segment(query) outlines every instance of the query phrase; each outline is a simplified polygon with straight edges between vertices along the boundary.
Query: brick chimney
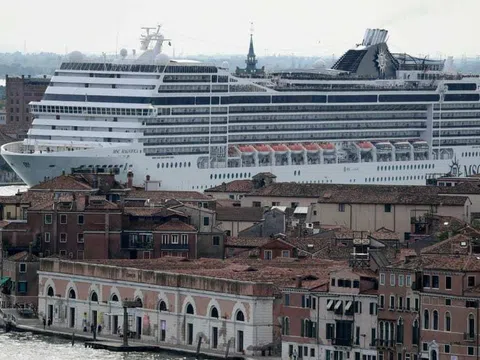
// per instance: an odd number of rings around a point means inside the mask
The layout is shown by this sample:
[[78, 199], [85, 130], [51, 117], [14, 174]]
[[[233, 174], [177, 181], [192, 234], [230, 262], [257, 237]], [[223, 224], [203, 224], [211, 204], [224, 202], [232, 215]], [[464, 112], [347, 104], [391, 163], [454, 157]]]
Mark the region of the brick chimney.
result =
[[302, 288], [302, 276], [298, 275], [296, 278], [296, 288]]
[[132, 171], [130, 169], [127, 174], [127, 188], [132, 188], [133, 186], [133, 179], [134, 175]]

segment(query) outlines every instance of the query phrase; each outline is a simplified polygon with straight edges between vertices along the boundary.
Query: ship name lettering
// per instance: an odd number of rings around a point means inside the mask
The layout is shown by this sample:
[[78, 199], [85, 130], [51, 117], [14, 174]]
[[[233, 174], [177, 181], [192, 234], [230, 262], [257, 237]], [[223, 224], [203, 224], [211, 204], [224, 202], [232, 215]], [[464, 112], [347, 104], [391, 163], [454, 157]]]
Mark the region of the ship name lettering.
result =
[[480, 165], [472, 165], [466, 166], [465, 164], [464, 169], [464, 175], [467, 176], [472, 176], [480, 173]]
[[113, 154], [126, 154], [139, 153], [139, 150], [137, 149], [123, 149], [121, 150], [113, 150]]

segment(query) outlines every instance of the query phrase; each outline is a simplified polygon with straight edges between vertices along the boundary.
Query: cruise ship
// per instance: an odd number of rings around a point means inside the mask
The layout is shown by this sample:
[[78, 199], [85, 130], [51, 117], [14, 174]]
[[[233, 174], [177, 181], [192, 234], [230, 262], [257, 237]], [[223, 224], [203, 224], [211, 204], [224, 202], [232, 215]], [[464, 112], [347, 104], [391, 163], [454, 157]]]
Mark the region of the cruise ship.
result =
[[159, 28], [145, 28], [139, 52], [123, 50], [115, 60], [91, 61], [78, 52], [71, 53], [54, 74], [42, 100], [29, 105], [34, 118], [26, 139], [1, 146], [1, 154], [18, 175], [30, 186], [70, 171], [115, 172], [123, 181], [133, 172], [135, 184], [141, 185], [147, 176], [160, 181], [160, 190], [201, 190], [236, 179], [247, 179], [261, 172], [273, 173], [281, 182], [380, 184], [425, 184], [428, 178], [443, 174], [462, 176], [476, 174], [480, 169], [480, 98], [478, 76], [460, 74], [454, 70], [452, 59], [437, 60], [390, 52], [387, 43], [387, 30], [367, 29], [361, 42], [343, 54], [330, 69], [319, 60], [312, 68], [267, 72], [257, 66], [252, 37], [245, 68], [231, 73], [228, 64], [217, 65], [168, 57], [161, 49], [168, 41]]

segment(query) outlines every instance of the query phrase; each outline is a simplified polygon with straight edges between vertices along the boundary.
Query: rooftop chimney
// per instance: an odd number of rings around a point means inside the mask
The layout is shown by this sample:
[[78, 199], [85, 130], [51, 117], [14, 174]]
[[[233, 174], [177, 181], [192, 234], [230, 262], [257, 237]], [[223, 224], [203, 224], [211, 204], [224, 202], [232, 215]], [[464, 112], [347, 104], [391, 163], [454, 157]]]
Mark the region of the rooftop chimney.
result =
[[128, 188], [132, 188], [133, 186], [133, 179], [134, 175], [132, 171], [130, 169], [127, 174], [127, 186]]
[[298, 275], [296, 278], [296, 288], [302, 288], [302, 276]]

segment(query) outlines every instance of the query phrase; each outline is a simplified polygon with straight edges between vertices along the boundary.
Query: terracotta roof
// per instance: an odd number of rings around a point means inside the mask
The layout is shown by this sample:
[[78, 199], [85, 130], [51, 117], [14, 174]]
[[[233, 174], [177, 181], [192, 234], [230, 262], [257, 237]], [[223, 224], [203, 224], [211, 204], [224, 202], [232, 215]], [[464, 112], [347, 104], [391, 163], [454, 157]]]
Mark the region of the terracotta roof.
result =
[[179, 211], [172, 209], [168, 209], [164, 207], [124, 207], [124, 214], [129, 216], [142, 217], [164, 217], [176, 215], [182, 217], [186, 217], [186, 215]]
[[4, 230], [23, 230], [27, 231], [30, 230], [30, 227], [28, 223], [23, 221], [12, 221], [3, 227]]
[[196, 228], [186, 223], [179, 220], [173, 219], [165, 223], [157, 226], [153, 229], [156, 231], [173, 231], [192, 232], [197, 232]]
[[226, 247], [240, 247], [253, 248], [260, 247], [268, 243], [273, 240], [275, 240], [269, 237], [227, 237], [225, 244]]
[[387, 185], [364, 185], [342, 184], [314, 184], [292, 183], [276, 183], [253, 191], [245, 196], [282, 197], [293, 197], [316, 198], [318, 203], [354, 203], [377, 204], [417, 204], [440, 205], [464, 205], [468, 198], [461, 196], [443, 196], [439, 195], [439, 187], [431, 186]]
[[302, 287], [307, 289], [325, 284], [330, 272], [336, 270], [349, 267], [346, 262], [321, 259], [306, 259], [302, 260], [292, 259], [280, 259], [266, 260], [246, 258], [221, 260], [217, 259], [208, 259], [188, 260], [172, 257], [164, 257], [159, 259], [141, 260], [85, 260], [81, 262], [104, 264], [115, 266], [159, 271], [167, 273], [184, 274], [214, 278], [241, 281], [247, 281], [273, 284], [279, 290], [284, 287], [294, 287], [298, 276], [304, 279]]
[[93, 197], [93, 199], [91, 198], [85, 208], [87, 210], [115, 210], [120, 208], [119, 205], [107, 200], [103, 197]]
[[424, 254], [421, 256], [413, 259], [409, 261], [396, 264], [393, 264], [392, 267], [415, 270], [419, 269], [428, 270], [437, 270], [460, 271], [464, 271], [471, 272], [480, 271], [480, 258], [475, 255], [461, 255], [461, 254], [452, 256], [451, 254]]
[[6, 259], [10, 261], [21, 262], [38, 262], [39, 260], [40, 259], [36, 256], [26, 251], [22, 251], [7, 258], [9, 259]]
[[220, 185], [216, 186], [209, 189], [205, 190], [205, 192], [218, 192], [247, 193], [253, 190], [254, 188], [254, 184], [252, 180], [235, 180], [227, 183], [223, 183]]
[[439, 186], [439, 192], [442, 194], [463, 194], [467, 195], [474, 194], [480, 194], [480, 184], [479, 179], [474, 179], [477, 181], [460, 182], [458, 183], [454, 186], [449, 187], [445, 186]]
[[217, 209], [220, 207], [240, 207], [241, 203], [241, 201], [240, 200], [226, 199], [217, 199], [216, 202]]
[[256, 222], [263, 220], [263, 212], [264, 214], [263, 208], [257, 207], [220, 207], [216, 209], [217, 217], [217, 221], [233, 221]]
[[461, 254], [465, 255], [470, 253], [471, 239], [470, 237], [462, 234], [458, 234], [454, 236], [430, 246], [426, 247], [421, 250], [421, 254], [449, 254], [453, 255], [457, 254]]
[[72, 175], [61, 175], [57, 177], [40, 183], [30, 188], [29, 191], [44, 190], [69, 190], [86, 191], [90, 191], [94, 189], [85, 181], [83, 181], [76, 177]]
[[145, 200], [149, 199], [152, 201], [162, 201], [174, 199], [180, 201], [213, 201], [212, 198], [199, 192], [193, 191], [146, 191], [142, 189], [135, 189], [130, 191], [126, 197], [126, 200], [131, 199], [140, 199]]

